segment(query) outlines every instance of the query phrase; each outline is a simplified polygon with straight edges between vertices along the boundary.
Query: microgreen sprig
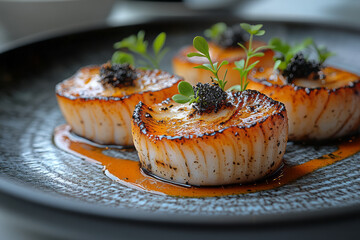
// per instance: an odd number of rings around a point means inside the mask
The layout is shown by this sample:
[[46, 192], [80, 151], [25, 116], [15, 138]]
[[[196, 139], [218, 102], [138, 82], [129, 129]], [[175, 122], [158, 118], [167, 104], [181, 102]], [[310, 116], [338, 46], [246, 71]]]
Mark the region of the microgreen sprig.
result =
[[316, 52], [317, 52], [318, 58], [319, 63], [322, 64], [326, 61], [326, 59], [330, 57], [335, 55], [335, 53], [331, 52], [324, 46], [316, 46], [318, 45], [314, 42], [313, 41], [313, 46]]
[[208, 29], [206, 29], [204, 33], [206, 37], [208, 37], [210, 39], [215, 42], [220, 38], [221, 34], [223, 34], [226, 30], [227, 29], [227, 25], [225, 24], [226, 23], [220, 22], [213, 25]]
[[179, 94], [174, 95], [172, 98], [175, 102], [180, 103], [185, 103], [189, 102], [189, 104], [194, 103], [192, 102], [197, 102], [199, 98], [199, 96], [195, 98], [195, 93], [193, 88], [191, 84], [187, 82], [183, 81], [182, 81], [178, 84], [178, 88]]
[[250, 37], [248, 43], [248, 48], [246, 48], [243, 44], [239, 43], [238, 44], [239, 46], [243, 48], [246, 54], [246, 60], [243, 59], [235, 62], [235, 66], [236, 66], [234, 69], [238, 70], [240, 74], [240, 85], [235, 85], [228, 89], [230, 91], [234, 90], [239, 91], [245, 91], [249, 83], [247, 79], [247, 76], [250, 71], [259, 63], [259, 60], [256, 61], [249, 65], [251, 58], [256, 57], [261, 57], [265, 54], [261, 51], [271, 48], [270, 46], [264, 45], [266, 46], [261, 46], [255, 49], [253, 49], [253, 37], [256, 36], [261, 36], [265, 34], [265, 30], [261, 29], [263, 25], [261, 24], [256, 25], [252, 25], [245, 23], [241, 23], [240, 25], [244, 30], [250, 34]]
[[[262, 25], [251, 25], [244, 23], [239, 25], [246, 31], [250, 34], [250, 38], [248, 44], [248, 48], [247, 48], [239, 42], [238, 45], [243, 48], [247, 56], [246, 60], [243, 59], [239, 61], [235, 62], [236, 70], [240, 71], [241, 81], [240, 85], [235, 85], [228, 89], [228, 91], [236, 90], [239, 91], [244, 91], [248, 85], [247, 76], [250, 71], [259, 63], [259, 60], [249, 65], [250, 59], [253, 57], [260, 57], [264, 56], [263, 50], [271, 48], [270, 46], [261, 46], [255, 49], [252, 48], [253, 40], [253, 36], [261, 36], [265, 34], [265, 30], [262, 30]], [[212, 81], [216, 83], [224, 92], [227, 81], [225, 80], [227, 71], [226, 69], [223, 79], [219, 78], [218, 74], [221, 67], [228, 64], [228, 61], [224, 60], [219, 65], [218, 62], [213, 63], [210, 56], [208, 42], [202, 37], [198, 36], [193, 39], [193, 46], [199, 52], [193, 52], [186, 55], [189, 57], [203, 57], [207, 59], [209, 63], [204, 64], [194, 67], [200, 69], [209, 70], [215, 77], [211, 77]], [[190, 103], [198, 102], [199, 97], [195, 98], [196, 95], [193, 88], [190, 83], [182, 81], [178, 85], [178, 90], [180, 94], [175, 94], [172, 98], [175, 102], [182, 103]], [[213, 29], [212, 35], [216, 36], [215, 32], [219, 30]]]
[[228, 64], [228, 61], [224, 60], [219, 65], [218, 62], [213, 63], [210, 56], [208, 43], [207, 42], [203, 37], [199, 36], [198, 36], [193, 39], [193, 45], [195, 49], [199, 51], [200, 52], [193, 52], [186, 55], [189, 57], [203, 57], [205, 58], [210, 62], [194, 67], [200, 69], [209, 70], [214, 76], [215, 77], [211, 77], [212, 81], [219, 85], [219, 86], [223, 91], [227, 82], [225, 79], [226, 78], [227, 70], [225, 72], [223, 79], [219, 78], [218, 74], [221, 67]]
[[299, 52], [307, 48], [312, 44], [313, 44], [313, 40], [311, 38], [307, 38], [305, 39], [300, 43], [293, 46], [290, 45], [283, 41], [279, 38], [273, 38], [269, 41], [269, 45], [271, 45], [273, 49], [274, 50], [282, 54], [283, 55], [279, 57], [275, 57], [275, 62], [274, 69], [277, 69], [284, 70], [290, 62], [293, 57]]
[[[147, 69], [152, 68], [159, 68], [159, 63], [169, 49], [163, 48], [166, 40], [166, 33], [162, 32], [154, 39], [152, 46], [153, 54], [148, 53], [147, 49], [148, 45], [148, 42], [144, 40], [145, 36], [145, 31], [139, 31], [137, 35], [132, 35], [114, 44], [114, 49], [126, 49], [133, 53], [140, 55], [144, 60], [138, 62], [142, 65], [142, 67]], [[128, 63], [135, 66], [135, 59], [132, 54], [121, 51], [116, 51], [112, 57], [112, 63], [116, 63], [120, 64], [124, 63]]]
[[300, 43], [292, 46], [279, 38], [273, 38], [269, 41], [269, 45], [271, 45], [273, 49], [281, 54], [281, 56], [279, 57], [275, 57], [276, 62], [275, 60], [274, 70], [276, 69], [285, 70], [287, 66], [291, 61], [292, 58], [299, 52], [309, 48], [311, 46], [313, 46], [318, 56], [318, 60], [320, 64], [324, 63], [326, 59], [334, 55], [335, 54], [327, 50], [325, 46], [320, 46], [318, 47], [312, 38], [307, 38], [305, 39]]

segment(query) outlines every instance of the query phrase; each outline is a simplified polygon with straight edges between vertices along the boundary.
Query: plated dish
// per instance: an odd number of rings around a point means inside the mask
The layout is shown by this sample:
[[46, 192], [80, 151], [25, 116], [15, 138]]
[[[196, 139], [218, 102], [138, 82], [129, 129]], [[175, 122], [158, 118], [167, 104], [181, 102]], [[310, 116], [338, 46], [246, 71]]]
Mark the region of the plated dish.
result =
[[[360, 177], [351, 173], [357, 167], [357, 156], [349, 157], [343, 162], [335, 165], [335, 169], [324, 167], [314, 174], [308, 175], [281, 188], [238, 196], [232, 196], [215, 198], [195, 199], [180, 198], [175, 201], [173, 197], [146, 193], [113, 182], [99, 172], [99, 166], [82, 161], [77, 157], [70, 156], [52, 145], [49, 130], [65, 122], [56, 108], [56, 100], [49, 95], [48, 91], [60, 80], [69, 76], [82, 66], [87, 65], [99, 57], [87, 51], [88, 47], [99, 43], [103, 37], [94, 33], [92, 42], [84, 44], [81, 37], [65, 46], [74, 51], [75, 56], [60, 55], [62, 64], [57, 66], [58, 59], [53, 59], [44, 74], [35, 75], [31, 86], [26, 82], [21, 82], [20, 89], [37, 98], [27, 101], [14, 93], [13, 97], [7, 99], [13, 107], [3, 108], [18, 124], [25, 127], [17, 129], [12, 128], [6, 132], [21, 140], [22, 147], [14, 146], [10, 149], [1, 149], [5, 156], [11, 152], [14, 156], [11, 162], [2, 160], [2, 174], [15, 177], [21, 182], [27, 182], [32, 178], [38, 179], [30, 184], [36, 188], [55, 192], [60, 198], [65, 196], [70, 198], [79, 199], [95, 206], [99, 204], [114, 207], [121, 214], [121, 208], [135, 208], [146, 211], [191, 215], [194, 206], [201, 211], [201, 215], [208, 216], [212, 214], [243, 217], [256, 215], [260, 219], [262, 215], [271, 214], [293, 214], [297, 212], [311, 212], [318, 208], [325, 209], [340, 208], [344, 206], [356, 206], [357, 192], [352, 188], [353, 182]], [[336, 145], [325, 145], [318, 147], [289, 144], [284, 158], [290, 164], [294, 165], [335, 152]], [[111, 149], [105, 150], [106, 154], [116, 157], [120, 155], [135, 160], [137, 155], [130, 152]], [[112, 50], [109, 46], [110, 39], [114, 42], [119, 39], [114, 37], [99, 44], [97, 50], [106, 49], [108, 57]], [[178, 23], [174, 23], [183, 34], [191, 40], [194, 35], [188, 36], [189, 28]], [[320, 184], [328, 189], [313, 192], [309, 195], [309, 190]], [[288, 32], [305, 31], [301, 27], [287, 28]], [[8, 120], [2, 118], [1, 122], [3, 126], [11, 126]], [[41, 56], [44, 61], [52, 57], [43, 52]], [[43, 80], [50, 77], [53, 85], [49, 86]], [[284, 26], [275, 24], [271, 26], [274, 30], [283, 28]], [[309, 202], [300, 207], [294, 203], [298, 201]], [[153, 30], [159, 26], [145, 26], [141, 27]], [[154, 206], [162, 206], [166, 202], [167, 209], [159, 209]], [[343, 35], [353, 36], [351, 32], [341, 31]], [[324, 34], [336, 31], [324, 28]], [[174, 30], [169, 26], [168, 33], [170, 37]], [[50, 174], [53, 178], [50, 185], [45, 183], [50, 179]], [[39, 170], [29, 172], [28, 167]], [[103, 62], [107, 60], [105, 56], [98, 62]], [[55, 47], [58, 42], [54, 41], [51, 46]], [[267, 199], [266, 204], [260, 207], [264, 203], [262, 199]], [[315, 193], [317, 200], [312, 202]], [[144, 198], [147, 204], [141, 205]], [[12, 88], [10, 82], [7, 89]], [[29, 106], [33, 106], [30, 110], [26, 110]], [[108, 37], [113, 33], [109, 30]], [[20, 165], [24, 162], [27, 167]], [[93, 199], [101, 199], [99, 202]], [[339, 192], [340, 187], [343, 192]]]
[[[180, 81], [181, 77], [173, 76], [167, 73], [163, 74], [159, 62], [163, 56], [166, 33], [160, 33], [152, 43], [153, 54], [149, 52], [145, 32], [141, 31], [123, 39], [114, 45], [119, 50], [114, 53], [111, 61], [99, 67], [82, 68], [75, 76], [56, 85], [56, 93], [60, 108], [70, 126], [70, 131], [97, 144], [115, 144], [122, 148], [134, 145], [140, 159], [138, 172], [147, 173], [175, 184], [185, 184], [189, 186], [218, 186], [249, 183], [262, 179], [277, 171], [282, 164], [288, 136], [288, 119], [284, 105], [256, 91], [246, 90], [248, 68], [256, 66], [260, 61], [249, 63], [253, 42], [253, 36], [265, 33], [261, 25], [251, 25], [244, 23], [239, 25], [250, 34], [249, 48], [242, 46], [248, 57], [242, 67], [237, 68], [241, 74], [241, 85], [232, 86], [229, 91], [224, 91], [228, 81], [224, 77], [220, 78], [218, 73], [221, 67], [228, 64], [228, 61], [213, 62], [207, 41], [202, 37], [195, 37], [193, 45], [198, 51], [189, 55], [207, 58], [211, 66], [211, 70], [206, 63], [200, 66], [213, 73], [212, 84], [198, 82], [195, 87], [186, 81]], [[54, 132], [54, 142], [59, 148], [73, 152], [77, 150], [64, 148], [61, 138], [63, 126]], [[134, 57], [133, 53], [143, 56], [148, 62], [142, 63], [147, 70], [145, 71], [134, 64], [140, 61]], [[270, 48], [264, 45], [256, 49], [252, 54], [265, 55], [262, 51]], [[116, 171], [128, 172], [128, 168], [122, 167]], [[179, 94], [173, 94], [177, 84]], [[142, 181], [141, 175], [135, 182]], [[85, 150], [79, 150], [78, 154], [82, 154]], [[99, 155], [94, 153], [94, 159]], [[241, 90], [234, 89], [241, 86]], [[132, 122], [130, 131], [129, 122]], [[188, 106], [182, 105], [189, 102]], [[233, 63], [238, 66], [239, 62]]]
[[[256, 89], [285, 104], [289, 114], [289, 139], [295, 141], [321, 141], [335, 139], [349, 135], [353, 135], [359, 133], [360, 123], [360, 108], [356, 105], [360, 100], [359, 94], [360, 86], [360, 76], [342, 69], [339, 69], [328, 65], [326, 60], [335, 54], [327, 49], [324, 45], [320, 47], [312, 38], [306, 38], [301, 42], [294, 45], [289, 44], [276, 37], [269, 41], [277, 55], [274, 60], [276, 70], [269, 68], [258, 68], [250, 76], [250, 87]], [[309, 56], [312, 51], [317, 56], [311, 59]]]
[[250, 183], [265, 177], [278, 170], [282, 163], [282, 157], [285, 152], [287, 140], [287, 124], [285, 106], [255, 91], [248, 90], [243, 92], [229, 93], [226, 100], [229, 104], [225, 104], [218, 111], [207, 114], [199, 114], [190, 106], [169, 101], [149, 106], [141, 103], [137, 105], [134, 113], [133, 126], [134, 143], [139, 155], [141, 166], [148, 171], [167, 180], [171, 180], [177, 183], [199, 186], [214, 186], [239, 183]]
[[[165, 72], [166, 78], [160, 69], [160, 62], [165, 52], [166, 33], [162, 32], [154, 40], [152, 44], [153, 54], [148, 51], [148, 43], [143, 30], [118, 42], [114, 45], [117, 50], [109, 62], [99, 67], [83, 68], [73, 77], [56, 85], [57, 100], [70, 128], [58, 127], [54, 133], [54, 142], [61, 149], [79, 154], [87, 153], [86, 157], [96, 161], [98, 153], [94, 153], [94, 157], [85, 149], [81, 149], [77, 152], [74, 148], [64, 146], [63, 139], [67, 138], [72, 141], [68, 135], [70, 131], [97, 144], [115, 144], [122, 148], [134, 145], [140, 159], [138, 171], [174, 184], [202, 187], [209, 186], [222, 188], [226, 185], [251, 183], [256, 184], [259, 180], [273, 177], [272, 173], [276, 172], [283, 163], [282, 158], [285, 152], [288, 138], [294, 141], [332, 140], [355, 135], [351, 144], [356, 149], [356, 136], [360, 129], [360, 112], [355, 103], [359, 101], [360, 76], [330, 67], [324, 65], [325, 60], [334, 54], [323, 47], [318, 47], [311, 37], [299, 44], [292, 46], [278, 38], [272, 38], [268, 44], [259, 44], [253, 38], [265, 35], [262, 24], [254, 25], [243, 23], [231, 28], [222, 23], [218, 23], [204, 33], [212, 32], [211, 37], [213, 41], [210, 45], [204, 37], [196, 36], [193, 40], [193, 50], [186, 54], [187, 58], [205, 59], [205, 62], [192, 68], [198, 70], [205, 70], [211, 73], [205, 84], [199, 76], [192, 78], [185, 74], [188, 70], [183, 69], [177, 73], [186, 75], [185, 81], [180, 81], [181, 77], [171, 76]], [[212, 50], [218, 46], [239, 58], [239, 61], [218, 58]], [[311, 44], [319, 56], [317, 60], [311, 59], [303, 54]], [[142, 63], [148, 71], [141, 70], [134, 62], [141, 62], [134, 57], [133, 52], [149, 61]], [[346, 151], [335, 158], [345, 158], [358, 152]], [[128, 172], [129, 168], [121, 167], [115, 172]], [[238, 76], [232, 74], [227, 78], [229, 70], [238, 71]], [[247, 89], [248, 85], [268, 95]], [[296, 91], [300, 87], [307, 93], [300, 95]], [[268, 57], [275, 51], [280, 53], [272, 59]], [[228, 67], [225, 71], [221, 77], [221, 67]], [[242, 36], [246, 33], [250, 36], [248, 41]], [[177, 63], [173, 60], [173, 68], [177, 70]], [[141, 175], [134, 182], [143, 181]], [[173, 94], [177, 83], [178, 94]], [[111, 102], [120, 103], [110, 108]], [[194, 86], [188, 83], [198, 81]], [[284, 86], [291, 89], [284, 91]], [[77, 99], [84, 100], [77, 104]], [[226, 87], [230, 81], [232, 86]], [[321, 164], [313, 169], [321, 168]], [[312, 91], [318, 93], [310, 95]]]
[[[131, 130], [131, 118], [136, 104], [140, 101], [150, 104], [157, 101], [162, 101], [174, 95], [177, 91], [177, 85], [182, 79], [169, 73], [158, 70], [147, 71], [143, 70], [130, 70], [134, 79], [130, 79], [135, 82], [124, 86], [114, 87], [109, 83], [101, 84], [101, 70], [106, 71], [106, 69], [111, 67], [106, 65], [85, 67], [81, 69], [71, 78], [58, 84], [56, 88], [56, 92], [58, 101], [65, 118], [70, 125], [75, 133], [97, 143], [114, 145], [129, 146], [133, 145]], [[113, 78], [114, 70], [106, 76], [106, 79]]]
[[358, 93], [360, 89], [360, 77], [354, 74], [338, 69], [331, 67], [327, 67], [322, 71], [327, 77], [324, 83], [314, 80], [302, 81], [300, 80], [293, 84], [282, 83], [281, 76], [273, 76], [274, 79], [269, 81], [270, 75], [266, 76], [272, 69], [266, 69], [256, 73], [251, 77], [252, 81], [249, 87], [256, 89], [264, 93], [285, 104], [289, 113], [289, 139], [297, 141], [317, 141], [331, 139], [336, 139], [351, 134], [357, 134], [360, 124], [360, 109], [358, 105], [360, 98]]

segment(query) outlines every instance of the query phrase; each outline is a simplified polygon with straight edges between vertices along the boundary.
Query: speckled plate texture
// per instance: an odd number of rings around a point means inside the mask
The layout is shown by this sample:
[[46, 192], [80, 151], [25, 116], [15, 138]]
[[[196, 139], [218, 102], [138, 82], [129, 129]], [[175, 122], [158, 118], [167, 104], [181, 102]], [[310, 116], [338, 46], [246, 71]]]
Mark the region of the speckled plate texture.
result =
[[[171, 71], [171, 58], [179, 48], [186, 44], [191, 44], [194, 35], [201, 35], [203, 30], [214, 22], [173, 20], [166, 23], [154, 22], [146, 24], [96, 30], [51, 39], [23, 46], [0, 54], [0, 185], [2, 189], [10, 189], [13, 183], [18, 187], [14, 190], [19, 197], [26, 192], [26, 198], [31, 198], [31, 191], [42, 199], [42, 204], [48, 200], [53, 206], [73, 211], [85, 211], [99, 215], [106, 212], [114, 217], [126, 217], [129, 210], [137, 214], [131, 216], [141, 220], [150, 219], [157, 220], [159, 216], [171, 216], [171, 221], [216, 222], [223, 221], [225, 216], [230, 221], [242, 220], [247, 221], [266, 219], [278, 220], [270, 216], [280, 216], [284, 219], [299, 216], [311, 217], [314, 212], [334, 211], [340, 214], [342, 209], [354, 209], [358, 211], [360, 207], [360, 170], [359, 166], [360, 154], [355, 155], [328, 167], [323, 168], [282, 187], [276, 189], [235, 196], [204, 198], [182, 198], [153, 194], [125, 187], [107, 177], [102, 170], [102, 166], [89, 162], [60, 150], [53, 144], [52, 135], [55, 127], [65, 122], [56, 102], [54, 88], [57, 83], [71, 76], [82, 66], [105, 63], [113, 53], [113, 43], [141, 29], [145, 30], [150, 40], [158, 33], [164, 30], [168, 35], [167, 43], [171, 50], [163, 62], [166, 70]], [[329, 26], [315, 26], [279, 23], [265, 23], [264, 27], [267, 31], [264, 41], [273, 36], [279, 36], [293, 42], [311, 36], [319, 43], [326, 45], [337, 54], [328, 63], [359, 73], [360, 65], [359, 56], [353, 53], [360, 53], [360, 33], [345, 29], [333, 28]], [[299, 164], [331, 152], [337, 148], [333, 145], [326, 145], [318, 147], [289, 143], [284, 158], [288, 164]], [[136, 154], [129, 154], [128, 158], [136, 158]]]

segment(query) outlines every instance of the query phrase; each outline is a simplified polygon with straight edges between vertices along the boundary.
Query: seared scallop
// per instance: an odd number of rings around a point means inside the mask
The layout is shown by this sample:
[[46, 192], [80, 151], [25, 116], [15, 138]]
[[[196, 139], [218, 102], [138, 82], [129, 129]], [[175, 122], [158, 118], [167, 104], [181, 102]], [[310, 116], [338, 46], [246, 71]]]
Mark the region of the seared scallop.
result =
[[256, 91], [249, 90], [239, 93], [228, 93], [225, 103], [216, 111], [206, 112], [200, 112], [191, 105], [176, 103], [172, 100], [167, 100], [159, 104], [149, 105], [141, 102], [136, 106], [133, 117], [132, 128], [134, 143], [139, 155], [141, 167], [155, 175], [165, 179], [179, 183], [204, 186], [251, 182], [267, 176], [277, 170], [282, 163], [282, 157], [285, 152], [288, 130], [286, 109], [283, 104], [275, 101]]
[[178, 77], [160, 70], [135, 70], [135, 78], [132, 84], [128, 84], [121, 87], [115, 87], [103, 82], [100, 75], [101, 66], [91, 66], [82, 68], [72, 77], [60, 83], [56, 86], [56, 93], [58, 102], [65, 119], [72, 129], [72, 131], [78, 135], [100, 144], [113, 144], [127, 146], [133, 146], [131, 130], [131, 118], [136, 104], [140, 101], [149, 104], [161, 101], [173, 95], [177, 92], [177, 84], [181, 79]]
[[[180, 50], [177, 55], [173, 59], [172, 63], [174, 73], [180, 76], [184, 77], [185, 80], [194, 86], [198, 82], [204, 83], [211, 82], [211, 72], [203, 69], [195, 69], [194, 67], [201, 65], [208, 62], [205, 58], [196, 57], [188, 58], [186, 54], [197, 51], [193, 46], [187, 46]], [[240, 84], [240, 79], [239, 72], [233, 68], [235, 68], [235, 61], [238, 61], [242, 59], [246, 59], [246, 54], [241, 47], [235, 47], [225, 48], [213, 43], [209, 43], [210, 55], [213, 62], [221, 62], [226, 60], [230, 63], [222, 67], [222, 68], [219, 72], [219, 76], [224, 76], [226, 70], [227, 71], [226, 80], [228, 81], [227, 86], [228, 87], [235, 85]], [[257, 66], [264, 67], [273, 66], [273, 62], [274, 52], [269, 49], [262, 52], [265, 54], [263, 57], [254, 57], [250, 59], [249, 65], [258, 60], [261, 60]], [[265, 43], [258, 41], [253, 41], [253, 48], [267, 45]], [[248, 47], [247, 42], [244, 46]]]
[[294, 79], [290, 85], [283, 75], [274, 73], [272, 68], [265, 68], [259, 69], [250, 76], [250, 81], [249, 88], [257, 90], [276, 100], [285, 104], [289, 120], [289, 140], [298, 141], [315, 141], [329, 139], [334, 139], [358, 132], [360, 125], [360, 77], [354, 74], [338, 69], [331, 67], [326, 67], [321, 71], [322, 79], [300, 78]]

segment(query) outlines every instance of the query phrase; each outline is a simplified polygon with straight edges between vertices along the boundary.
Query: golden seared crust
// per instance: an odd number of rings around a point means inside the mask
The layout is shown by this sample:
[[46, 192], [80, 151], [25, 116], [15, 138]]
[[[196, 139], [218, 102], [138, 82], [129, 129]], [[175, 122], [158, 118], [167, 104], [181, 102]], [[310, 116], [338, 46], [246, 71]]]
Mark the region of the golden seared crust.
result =
[[360, 77], [354, 74], [338, 69], [332, 67], [328, 67], [322, 70], [326, 77], [324, 80], [315, 80], [297, 79], [291, 84], [286, 84], [285, 79], [281, 76], [272, 76], [272, 69], [266, 68], [261, 71], [257, 71], [250, 76], [250, 80], [249, 88], [257, 90], [276, 100], [284, 103], [288, 112], [289, 124], [289, 140], [298, 141], [313, 141], [338, 138], [350, 134], [355, 134], [360, 127], [360, 108], [357, 106], [360, 101]]
[[[194, 69], [194, 67], [208, 62], [206, 59], [197, 57], [188, 58], [187, 54], [191, 52], [196, 52], [193, 46], [187, 46], [180, 50], [177, 55], [173, 59], [173, 65], [174, 73], [180, 76], [184, 77], [184, 79], [194, 85], [198, 82], [204, 83], [211, 82], [211, 72], [201, 69]], [[238, 71], [233, 69], [235, 66], [234, 62], [245, 58], [246, 54], [242, 48], [224, 48], [220, 47], [213, 43], [209, 43], [209, 51], [213, 62], [220, 62], [224, 60], [229, 61], [229, 64], [223, 67], [219, 72], [219, 76], [224, 76], [225, 71], [228, 70], [226, 79], [228, 80], [227, 86], [230, 87], [240, 83], [240, 76]], [[274, 52], [271, 50], [264, 50], [264, 57], [255, 57], [250, 60], [250, 64], [260, 59], [258, 66], [265, 67], [273, 66], [273, 62]], [[258, 41], [253, 41], [254, 48], [265, 45], [265, 43]]]
[[103, 86], [100, 81], [100, 76], [99, 74], [101, 66], [89, 66], [80, 69], [73, 77], [60, 83], [56, 87], [56, 94], [70, 99], [81, 98], [86, 100], [99, 99], [109, 100], [107, 99], [120, 100], [126, 98], [134, 94], [142, 94], [145, 92], [153, 92], [172, 87], [182, 79], [182, 78], [160, 70], [136, 70], [138, 77], [134, 82], [134, 86], [120, 87], [122, 88], [107, 86]]
[[269, 98], [255, 91], [250, 90], [236, 94], [230, 94], [228, 99], [230, 104], [225, 106], [216, 113], [194, 113], [193, 109], [186, 105], [178, 105], [169, 100], [164, 103], [150, 106], [140, 103], [136, 107], [133, 117], [132, 128], [134, 144], [138, 151], [141, 167], [160, 177], [180, 183], [204, 186], [251, 182], [266, 176], [278, 169], [281, 164], [287, 141], [288, 129], [286, 111], [284, 105]]
[[101, 144], [113, 144], [127, 146], [133, 146], [131, 130], [131, 117], [136, 104], [141, 101], [150, 104], [156, 103], [172, 96], [177, 93], [177, 85], [182, 79], [168, 73], [157, 70], [151, 71], [139, 71], [135, 86], [131, 87], [118, 88], [110, 87], [103, 87], [100, 81], [99, 72], [100, 66], [93, 66], [80, 69], [73, 77], [60, 83], [56, 87], [57, 99], [61, 110], [67, 123], [72, 127], [72, 131], [81, 136]]
[[256, 83], [260, 83], [266, 86], [285, 87], [291, 85], [296, 90], [304, 89], [308, 92], [317, 89], [325, 89], [329, 91], [336, 91], [343, 87], [353, 88], [360, 81], [360, 77], [358, 75], [342, 70], [332, 67], [327, 67], [322, 70], [322, 73], [326, 76], [324, 79], [316, 80], [306, 79], [302, 78], [300, 79], [296, 79], [290, 84], [288, 84], [285, 77], [280, 74], [273, 74], [273, 68], [266, 67], [268, 68], [259, 68], [248, 78]]
[[266, 96], [256, 91], [249, 90], [241, 93], [230, 93], [226, 104], [216, 113], [199, 113], [189, 105], [185, 104], [179, 104], [169, 100], [159, 104], [148, 107], [141, 103], [136, 106], [133, 116], [134, 121], [138, 126], [142, 126], [142, 133], [146, 134], [153, 139], [169, 138], [168, 139], [190, 138], [206, 136], [211, 136], [230, 128], [250, 128], [255, 125], [263, 122], [268, 118], [277, 115], [284, 117], [285, 107], [282, 103], [277, 102]]

